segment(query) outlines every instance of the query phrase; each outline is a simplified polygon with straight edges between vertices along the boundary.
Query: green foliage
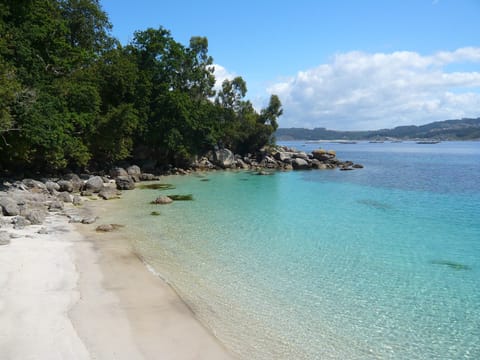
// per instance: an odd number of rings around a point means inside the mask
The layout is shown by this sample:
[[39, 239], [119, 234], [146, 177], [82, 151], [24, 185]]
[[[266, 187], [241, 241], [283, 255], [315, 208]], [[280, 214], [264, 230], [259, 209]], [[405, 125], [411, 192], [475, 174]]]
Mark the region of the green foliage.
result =
[[134, 158], [138, 160], [153, 159], [161, 164], [188, 165], [195, 156], [205, 153], [218, 145], [228, 146], [237, 153], [253, 152], [272, 141], [272, 135], [277, 127], [277, 119], [281, 114], [281, 104], [277, 96], [272, 96], [269, 106], [258, 113], [249, 101], [244, 99], [247, 91], [246, 82], [240, 77], [225, 81], [215, 97], [213, 59], [208, 53], [208, 40], [204, 37], [192, 37], [187, 47], [176, 41], [168, 30], [161, 28], [135, 32], [131, 43], [123, 48], [110, 34], [111, 25], [98, 0], [6, 0], [0, 4], [0, 152], [0, 171], [14, 171], [57, 172], [69, 169], [104, 168], [120, 161]]

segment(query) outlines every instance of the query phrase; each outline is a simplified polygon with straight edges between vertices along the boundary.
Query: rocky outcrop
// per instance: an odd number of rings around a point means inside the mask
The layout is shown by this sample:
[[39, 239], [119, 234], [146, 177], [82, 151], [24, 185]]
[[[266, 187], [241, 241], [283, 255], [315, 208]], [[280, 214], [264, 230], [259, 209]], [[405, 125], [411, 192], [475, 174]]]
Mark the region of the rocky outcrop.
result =
[[4, 216], [15, 216], [20, 214], [20, 208], [17, 203], [16, 201], [9, 197], [0, 197], [0, 207]]

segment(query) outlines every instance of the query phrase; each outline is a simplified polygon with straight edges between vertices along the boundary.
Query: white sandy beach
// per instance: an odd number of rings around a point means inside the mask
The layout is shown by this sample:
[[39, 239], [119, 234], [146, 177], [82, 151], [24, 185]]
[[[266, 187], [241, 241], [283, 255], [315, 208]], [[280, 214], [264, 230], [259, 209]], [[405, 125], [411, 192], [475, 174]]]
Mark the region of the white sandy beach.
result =
[[[90, 225], [70, 224], [67, 217], [59, 214], [50, 214], [43, 225], [32, 225], [19, 230], [12, 229], [11, 225], [2, 224], [0, 230], [12, 234], [11, 243], [0, 247], [0, 360], [49, 359], [228, 359], [232, 357], [209, 331], [198, 322], [190, 310], [167, 284], [151, 273], [134, 253], [127, 239], [122, 238], [121, 233], [96, 233], [94, 229], [102, 220]], [[38, 234], [41, 228], [46, 229], [47, 234]]]

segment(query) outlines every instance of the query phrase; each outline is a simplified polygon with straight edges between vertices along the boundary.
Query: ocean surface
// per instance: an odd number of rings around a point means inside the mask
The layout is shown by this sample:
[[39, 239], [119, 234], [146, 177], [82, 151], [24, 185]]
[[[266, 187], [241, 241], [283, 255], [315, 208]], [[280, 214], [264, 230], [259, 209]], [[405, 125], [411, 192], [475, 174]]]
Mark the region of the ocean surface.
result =
[[[278, 172], [271, 176], [258, 176], [253, 172], [226, 171], [164, 178], [161, 182], [174, 184], [175, 190], [136, 190], [125, 193], [117, 211], [111, 215], [114, 222], [128, 225], [124, 229], [134, 241], [136, 249], [155, 272], [170, 283], [205, 325], [241, 359], [480, 359], [480, 142], [446, 142], [428, 145], [412, 143], [364, 143], [350, 144], [290, 142], [285, 144], [306, 152], [319, 147], [336, 150], [338, 158], [363, 164], [366, 168], [353, 171], [326, 170]], [[193, 201], [178, 201], [166, 206], [148, 204], [160, 194], [193, 194]], [[152, 211], [160, 211], [160, 216], [151, 216]]]

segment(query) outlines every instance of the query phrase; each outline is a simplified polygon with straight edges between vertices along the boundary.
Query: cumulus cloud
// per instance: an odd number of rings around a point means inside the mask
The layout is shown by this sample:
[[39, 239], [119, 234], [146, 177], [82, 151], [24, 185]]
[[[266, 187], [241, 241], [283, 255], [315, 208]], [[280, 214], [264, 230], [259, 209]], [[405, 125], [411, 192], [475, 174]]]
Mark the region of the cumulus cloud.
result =
[[212, 66], [214, 69], [214, 73], [216, 81], [215, 85], [215, 89], [217, 90], [221, 89], [221, 84], [222, 86], [223, 81], [227, 79], [230, 80], [234, 79], [237, 75], [233, 72], [228, 71], [226, 68], [218, 64], [213, 64]]
[[468, 68], [467, 63], [480, 65], [480, 48], [468, 47], [449, 52], [445, 51], [426, 56], [413, 52], [376, 53], [372, 54], [356, 51], [339, 54], [333, 57], [331, 62], [300, 72], [294, 76], [278, 82], [269, 87], [268, 92], [278, 94], [284, 106], [284, 114], [280, 120], [280, 127], [325, 127], [331, 129], [351, 130], [389, 128], [401, 125], [422, 124], [440, 120], [480, 116], [480, 71], [452, 71], [453, 68]]

